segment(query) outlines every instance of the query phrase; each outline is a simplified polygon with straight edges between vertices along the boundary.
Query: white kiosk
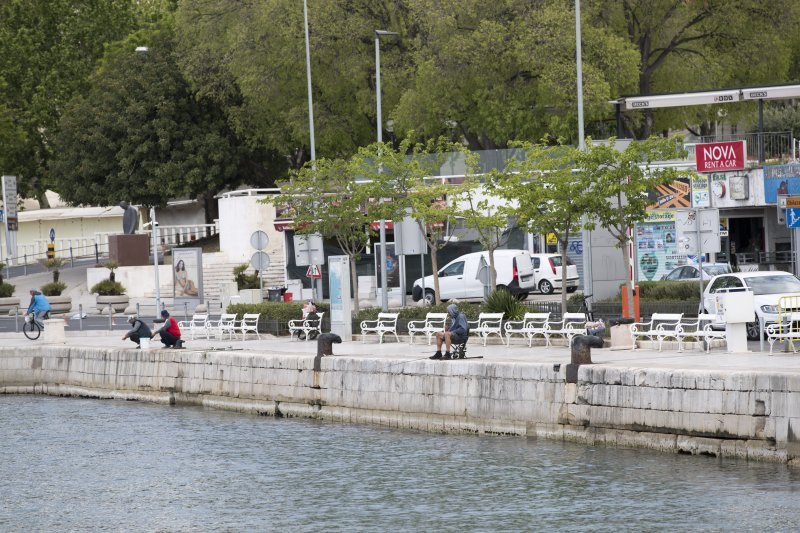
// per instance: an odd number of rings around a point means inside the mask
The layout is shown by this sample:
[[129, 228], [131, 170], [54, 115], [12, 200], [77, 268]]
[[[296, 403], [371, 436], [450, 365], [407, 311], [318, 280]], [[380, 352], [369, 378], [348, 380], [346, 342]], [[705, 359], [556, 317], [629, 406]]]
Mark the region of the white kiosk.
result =
[[724, 321], [726, 326], [727, 353], [748, 352], [746, 323], [756, 321], [754, 306], [754, 296], [751, 288], [739, 287], [737, 288], [727, 288], [719, 289], [716, 293], [716, 308], [719, 321]]

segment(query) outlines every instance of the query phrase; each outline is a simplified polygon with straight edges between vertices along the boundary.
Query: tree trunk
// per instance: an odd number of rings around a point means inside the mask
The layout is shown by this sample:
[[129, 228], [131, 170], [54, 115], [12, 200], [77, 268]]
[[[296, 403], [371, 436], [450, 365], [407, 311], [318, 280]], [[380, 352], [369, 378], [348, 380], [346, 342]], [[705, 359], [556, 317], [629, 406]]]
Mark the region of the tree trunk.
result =
[[206, 224], [213, 224], [215, 219], [219, 218], [218, 203], [214, 197], [214, 194], [209, 192], [203, 195], [202, 198], [204, 206], [204, 215]]
[[441, 304], [439, 286], [438, 267], [437, 252], [436, 248], [429, 245], [429, 249], [431, 253], [431, 259], [432, 273], [434, 286], [434, 290], [435, 304]]
[[489, 287], [491, 293], [497, 290], [497, 273], [495, 268], [494, 251], [493, 249], [490, 249], [488, 254], [489, 258], [489, 270], [490, 276], [489, 280], [490, 282]]
[[40, 209], [47, 209], [51, 208], [49, 201], [47, 198], [45, 190], [38, 195], [38, 200], [40, 205]]
[[58, 270], [54, 270], [53, 273], [53, 282], [56, 283], [59, 281], [60, 273], [60, 271]]
[[625, 292], [624, 297], [627, 304], [628, 313], [626, 316], [630, 317], [635, 316], [633, 302], [633, 281], [630, 276], [631, 266], [630, 257], [628, 251], [630, 240], [625, 236], [622, 241], [622, 247], [623, 261], [625, 273]]
[[[355, 254], [349, 256], [350, 258], [350, 266], [351, 282], [353, 289], [353, 314], [358, 314], [360, 309], [359, 304], [358, 279]], [[343, 295], [343, 299], [344, 297], [347, 295]]]
[[567, 312], [567, 257], [568, 243], [561, 242], [561, 266], [562, 270], [561, 277], [562, 284], [561, 282], [562, 292], [561, 299], [562, 315]]

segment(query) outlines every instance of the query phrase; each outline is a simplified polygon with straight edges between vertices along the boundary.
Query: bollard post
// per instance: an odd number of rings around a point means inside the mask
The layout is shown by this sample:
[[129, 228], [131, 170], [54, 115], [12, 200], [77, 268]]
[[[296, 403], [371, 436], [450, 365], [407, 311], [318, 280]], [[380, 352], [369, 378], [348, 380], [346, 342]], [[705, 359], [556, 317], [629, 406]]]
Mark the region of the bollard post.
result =
[[79, 311], [79, 328], [82, 332], [83, 328], [83, 308], [82, 304], [79, 304], [78, 313]]
[[97, 242], [95, 242], [94, 245], [95, 250], [95, 254], [96, 264], [99, 264], [99, 251]]
[[15, 333], [19, 333], [19, 322], [18, 318], [19, 314], [19, 307], [15, 307], [14, 315], [15, 317]]
[[189, 320], [188, 311], [188, 302], [184, 302], [184, 317], [187, 322]]
[[70, 261], [71, 267], [74, 267], [74, 261], [73, 248], [71, 242], [70, 244], [70, 249], [69, 247], [70, 257]]
[[23, 265], [24, 275], [26, 275], [28, 274], [27, 269], [27, 254], [24, 254], [23, 257], [24, 263]]
[[141, 316], [140, 307], [140, 303], [137, 302], [136, 305], [136, 315], [137, 317]]
[[111, 304], [109, 303], [108, 307], [109, 317], [109, 330], [113, 330], [113, 308]]

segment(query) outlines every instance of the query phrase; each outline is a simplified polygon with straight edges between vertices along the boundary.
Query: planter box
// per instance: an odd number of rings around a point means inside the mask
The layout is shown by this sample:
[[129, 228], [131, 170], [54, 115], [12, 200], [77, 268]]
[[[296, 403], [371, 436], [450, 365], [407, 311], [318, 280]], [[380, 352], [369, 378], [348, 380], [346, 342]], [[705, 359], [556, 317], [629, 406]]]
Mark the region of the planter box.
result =
[[72, 309], [72, 298], [68, 296], [49, 296], [47, 298], [51, 305], [51, 314], [62, 314], [70, 312]]
[[21, 301], [19, 297], [9, 297], [7, 298], [0, 298], [0, 315], [12, 315], [21, 305]]
[[114, 295], [112, 296], [97, 296], [96, 300], [97, 308], [102, 313], [106, 313], [110, 304], [114, 312], [121, 313], [127, 308], [129, 301], [129, 295]]

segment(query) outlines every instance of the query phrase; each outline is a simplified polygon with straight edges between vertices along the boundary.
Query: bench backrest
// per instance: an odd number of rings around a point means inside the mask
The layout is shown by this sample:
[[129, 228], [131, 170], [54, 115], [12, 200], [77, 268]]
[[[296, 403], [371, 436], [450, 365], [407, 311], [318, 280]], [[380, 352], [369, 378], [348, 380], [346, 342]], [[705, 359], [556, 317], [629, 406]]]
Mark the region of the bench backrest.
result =
[[586, 317], [585, 313], [581, 312], [567, 312], [563, 314], [562, 318], [564, 322], [575, 322], [586, 321]]
[[192, 324], [193, 323], [205, 323], [208, 319], [208, 314], [194, 314], [191, 319]]
[[377, 320], [379, 325], [395, 325], [398, 319], [399, 313], [379, 313]]
[[478, 322], [479, 326], [485, 322], [495, 322], [503, 320], [504, 313], [502, 312], [500, 313], [480, 313], [478, 318]]
[[242, 320], [242, 325], [253, 326], [257, 325], [258, 320], [260, 316], [260, 313], [256, 314], [251, 313], [249, 314], [244, 314]]
[[653, 313], [651, 316], [651, 322], [655, 323], [658, 322], [677, 322], [681, 321], [683, 317], [683, 313]]
[[437, 324], [442, 323], [442, 324], [446, 321], [448, 314], [446, 313], [427, 313], [425, 320], [426, 325], [430, 325], [433, 323]]
[[230, 326], [234, 324], [236, 319], [236, 314], [228, 313], [227, 314], [223, 314], [221, 315], [219, 320], [219, 324], [225, 326]]
[[698, 315], [698, 321], [701, 322], [712, 322], [716, 323], [720, 321], [718, 321], [718, 315], [716, 314], [706, 313], [702, 313]]
[[539, 323], [548, 322], [550, 315], [549, 311], [544, 313], [525, 313], [523, 320], [523, 324], [526, 325], [532, 322]]

